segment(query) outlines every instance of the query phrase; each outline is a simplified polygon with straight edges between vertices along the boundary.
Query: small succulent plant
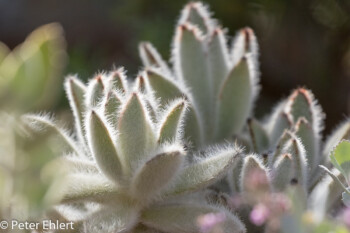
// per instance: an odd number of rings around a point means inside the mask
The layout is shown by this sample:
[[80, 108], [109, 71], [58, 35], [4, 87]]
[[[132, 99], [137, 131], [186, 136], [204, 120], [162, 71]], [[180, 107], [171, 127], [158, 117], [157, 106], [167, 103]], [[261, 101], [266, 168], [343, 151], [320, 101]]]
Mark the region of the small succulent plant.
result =
[[[258, 91], [257, 43], [253, 31], [248, 28], [242, 29], [234, 39], [231, 50], [227, 48], [227, 41], [224, 31], [211, 16], [206, 7], [199, 3], [190, 3], [183, 10], [175, 31], [172, 56], [173, 69], [170, 69], [153, 46], [148, 42], [140, 44], [140, 54], [146, 70], [143, 75], [145, 82], [145, 90], [163, 105], [172, 98], [184, 96], [188, 99], [190, 106], [188, 117], [184, 122], [185, 139], [192, 141], [197, 149], [204, 145], [211, 144], [225, 140], [235, 140], [246, 147], [247, 155], [240, 158], [228, 175], [227, 180], [214, 185], [222, 192], [228, 192], [232, 195], [242, 196], [249, 209], [263, 201], [266, 196], [278, 193], [288, 193], [296, 187], [301, 197], [305, 211], [311, 211], [319, 221], [325, 217], [327, 211], [336, 207], [343, 188], [325, 175], [319, 165], [330, 167], [328, 156], [332, 147], [348, 136], [349, 127], [347, 122], [330, 136], [323, 146], [321, 132], [322, 134], [324, 114], [310, 90], [298, 88], [285, 100], [281, 101], [267, 118], [262, 121], [252, 118], [253, 103]], [[267, 232], [278, 232], [267, 225], [258, 229], [249, 227], [249, 218], [246, 214], [247, 208], [237, 209], [248, 227], [248, 232], [261, 232], [265, 227]]]
[[141, 43], [139, 47], [142, 60], [146, 69], [145, 73], [146, 91], [154, 94], [155, 98], [159, 100], [161, 105], [176, 97], [185, 96], [190, 103], [190, 108], [184, 129], [185, 138], [190, 140], [198, 148], [209, 143], [220, 142], [226, 139], [231, 139], [232, 135], [239, 134], [251, 113], [254, 101], [259, 89], [257, 85], [259, 80], [257, 56], [258, 51], [255, 35], [249, 27], [239, 31], [232, 44], [231, 49], [227, 45], [227, 40], [224, 29], [213, 19], [205, 6], [199, 2], [187, 4], [182, 12], [176, 27], [173, 43], [172, 57], [173, 69], [170, 69], [153, 46], [148, 42]]
[[[56, 142], [60, 142], [58, 163], [69, 170], [64, 177], [65, 185], [56, 195], [61, 198], [48, 213], [48, 217], [75, 222], [79, 232], [161, 232], [165, 233], [220, 232], [244, 233], [249, 232], [289, 233], [294, 232], [327, 232], [322, 221], [328, 221], [327, 213], [332, 209], [336, 215], [340, 210], [339, 204], [342, 196], [344, 204], [349, 205], [349, 188], [343, 184], [349, 184], [349, 143], [350, 135], [350, 123], [346, 120], [323, 144], [322, 137], [324, 114], [310, 90], [298, 88], [276, 106], [265, 120], [254, 119], [252, 111], [258, 91], [258, 48], [253, 30], [247, 28], [240, 30], [229, 49], [225, 32], [202, 3], [196, 2], [185, 5], [176, 27], [170, 68], [153, 46], [147, 42], [141, 43], [139, 48], [144, 68], [133, 81], [128, 80], [123, 69], [119, 68], [108, 73], [97, 74], [86, 86], [74, 76], [66, 77], [65, 88], [74, 118], [74, 133], [70, 133], [49, 117], [42, 115], [25, 115], [22, 119], [33, 128], [57, 133]], [[313, 226], [304, 225], [303, 216], [312, 216]], [[245, 145], [244, 152], [237, 144]], [[324, 170], [331, 176], [325, 175]]]
[[175, 99], [162, 108], [151, 108], [152, 104], [150, 99], [139, 90], [140, 86], [127, 84], [124, 72], [120, 69], [108, 74], [101, 74], [91, 80], [87, 87], [75, 77], [67, 77], [65, 87], [75, 119], [76, 135], [75, 140], [64, 130], [57, 126], [44, 116], [28, 115], [24, 117], [34, 127], [54, 128], [68, 147], [61, 163], [69, 165], [70, 171], [67, 175], [67, 185], [62, 194], [62, 200], [56, 211], [70, 221], [74, 215], [73, 206], [80, 203], [87, 209], [83, 215], [73, 217], [77, 222], [84, 220], [82, 227], [87, 232], [106, 232], [137, 231], [137, 229], [152, 229], [164, 232], [192, 232], [197, 230], [196, 220], [200, 215], [213, 212], [223, 213], [225, 217], [225, 232], [245, 232], [244, 226], [236, 216], [224, 208], [208, 203], [199, 191], [223, 177], [234, 165], [241, 155], [241, 149], [231, 146], [205, 151], [205, 156], [188, 155], [181, 144], [183, 119], [188, 107], [185, 99]]

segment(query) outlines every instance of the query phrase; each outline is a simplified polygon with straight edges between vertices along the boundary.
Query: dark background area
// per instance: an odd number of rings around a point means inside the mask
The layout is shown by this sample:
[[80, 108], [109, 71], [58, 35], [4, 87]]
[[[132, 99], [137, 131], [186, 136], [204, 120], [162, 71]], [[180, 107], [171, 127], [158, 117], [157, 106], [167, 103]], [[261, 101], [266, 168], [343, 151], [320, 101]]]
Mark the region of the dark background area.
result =
[[[262, 89], [256, 108], [257, 116], [264, 116], [279, 99], [287, 96], [295, 87], [304, 86], [312, 90], [326, 113], [326, 133], [350, 114], [350, 0], [250, 0], [209, 0], [205, 1], [221, 24], [228, 29], [231, 39], [239, 29], [246, 26], [253, 28], [258, 38], [260, 49], [260, 64]], [[113, 66], [124, 66], [128, 71], [129, 76], [134, 76], [141, 67], [137, 46], [140, 41], [151, 41], [165, 58], [169, 58], [170, 48], [174, 27], [180, 11], [188, 1], [134, 0], [99, 1], [85, 0], [0, 0], [0, 40], [12, 48], [21, 43], [30, 32], [41, 25], [52, 22], [59, 22], [65, 30], [69, 60], [65, 73], [78, 73], [81, 78], [86, 80], [98, 71], [108, 70]], [[64, 95], [56, 106], [57, 110], [65, 108], [67, 104]]]

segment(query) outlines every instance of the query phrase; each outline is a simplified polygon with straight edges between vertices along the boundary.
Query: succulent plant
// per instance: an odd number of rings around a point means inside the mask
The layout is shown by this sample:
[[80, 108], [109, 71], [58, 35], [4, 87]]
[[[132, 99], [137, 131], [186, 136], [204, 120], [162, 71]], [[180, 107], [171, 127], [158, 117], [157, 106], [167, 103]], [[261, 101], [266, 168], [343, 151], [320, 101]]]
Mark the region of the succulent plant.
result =
[[233, 135], [240, 133], [252, 111], [253, 104], [259, 89], [257, 85], [259, 80], [257, 66], [258, 47], [254, 33], [249, 27], [239, 31], [232, 44], [231, 49], [227, 46], [227, 38], [225, 34], [225, 29], [218, 25], [216, 20], [212, 19], [207, 8], [201, 2], [194, 2], [186, 5], [182, 12], [177, 24], [173, 41], [172, 57], [173, 69], [169, 68], [167, 64], [153, 46], [148, 42], [141, 43], [139, 47], [141, 57], [146, 69], [144, 74], [147, 92], [152, 93], [162, 106], [168, 101], [176, 97], [185, 96], [190, 103], [190, 107], [184, 128], [185, 138], [192, 142], [195, 147], [201, 147], [206, 144], [230, 140]]
[[56, 24], [49, 24], [38, 28], [31, 33], [26, 40], [12, 51], [0, 42], [0, 160], [0, 187], [1, 191], [0, 198], [0, 219], [34, 219], [41, 215], [46, 208], [56, 201], [55, 188], [59, 189], [61, 177], [64, 173], [63, 169], [51, 170], [55, 165], [55, 156], [58, 151], [52, 136], [52, 132], [41, 132], [40, 135], [28, 128], [24, 122], [20, 119], [19, 114], [28, 111], [33, 111], [51, 105], [55, 100], [59, 90], [56, 86], [59, 82], [66, 55], [64, 47], [65, 42], [62, 28]]
[[[76, 131], [73, 137], [45, 116], [27, 115], [23, 118], [35, 128], [39, 126], [55, 130], [68, 149], [62, 157], [62, 163], [70, 167], [67, 177], [67, 185], [62, 192], [62, 201], [55, 209], [56, 213], [68, 220], [83, 221], [81, 227], [87, 232], [119, 232], [151, 229], [163, 232], [193, 232], [199, 230], [195, 220], [202, 214], [219, 212], [225, 215], [225, 232], [245, 232], [244, 226], [234, 214], [224, 208], [207, 202], [200, 191], [224, 176], [228, 170], [232, 168], [241, 155], [241, 149], [232, 145], [204, 151], [205, 155], [189, 156], [181, 144], [183, 119], [188, 105], [185, 99], [175, 99], [162, 108], [158, 108], [147, 95], [142, 93], [141, 80], [132, 85], [128, 84], [122, 68], [107, 74], [99, 74], [86, 86], [73, 76], [66, 79], [65, 87], [74, 116]], [[83, 205], [80, 209], [85, 209], [80, 216], [76, 214], [78, 204]]]
[[[167, 233], [208, 231], [206, 221], [218, 223], [221, 232], [267, 232], [271, 233], [312, 232], [322, 233], [331, 228], [320, 227], [330, 210], [338, 215], [341, 195], [345, 204], [349, 203], [349, 189], [344, 184], [349, 182], [349, 142], [341, 140], [350, 139], [350, 125], [348, 120], [333, 132], [323, 145], [322, 136], [324, 114], [310, 90], [298, 88], [278, 104], [267, 118], [260, 120], [253, 118], [252, 109], [259, 89], [258, 84], [259, 79], [256, 37], [250, 28], [242, 29], [234, 39], [231, 48], [228, 47], [225, 32], [202, 3], [196, 2], [185, 6], [176, 27], [170, 68], [153, 46], [147, 42], [141, 43], [139, 49], [145, 67], [132, 82], [127, 80], [124, 70], [120, 68], [108, 73], [97, 74], [86, 86], [73, 75], [66, 79], [65, 88], [74, 117], [74, 133], [66, 130], [49, 117], [42, 115], [25, 115], [22, 119], [34, 129], [45, 130], [56, 133], [56, 142], [60, 142], [58, 162], [60, 167], [68, 167], [68, 172], [64, 178], [65, 186], [56, 194], [61, 198], [47, 214], [50, 218], [74, 221], [79, 232], [162, 232]], [[305, 226], [302, 217], [308, 214], [312, 217], [313, 226]], [[245, 154], [238, 145], [245, 145]], [[236, 197], [240, 201], [239, 205], [234, 204]], [[331, 176], [325, 175], [320, 166]]]

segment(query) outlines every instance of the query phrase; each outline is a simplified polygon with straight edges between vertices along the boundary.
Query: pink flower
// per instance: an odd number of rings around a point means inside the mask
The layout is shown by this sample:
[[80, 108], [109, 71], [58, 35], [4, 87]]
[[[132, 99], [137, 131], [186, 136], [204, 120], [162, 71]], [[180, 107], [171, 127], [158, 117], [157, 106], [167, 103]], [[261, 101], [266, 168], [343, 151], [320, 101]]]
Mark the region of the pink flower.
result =
[[222, 213], [209, 213], [198, 217], [197, 222], [198, 225], [200, 229], [200, 231], [204, 233], [209, 232], [215, 227], [219, 224], [225, 221], [225, 215]]
[[270, 214], [270, 212], [268, 208], [264, 205], [263, 204], [259, 204], [254, 207], [255, 208], [251, 211], [250, 216], [250, 221], [256, 225], [259, 226], [263, 225], [267, 220]]

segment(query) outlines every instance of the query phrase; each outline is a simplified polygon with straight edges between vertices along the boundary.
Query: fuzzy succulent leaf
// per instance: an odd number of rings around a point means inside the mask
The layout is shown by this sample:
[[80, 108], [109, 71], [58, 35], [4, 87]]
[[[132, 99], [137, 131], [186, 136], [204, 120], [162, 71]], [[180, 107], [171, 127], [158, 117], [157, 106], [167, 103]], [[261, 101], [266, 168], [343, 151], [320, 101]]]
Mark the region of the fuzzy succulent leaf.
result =
[[209, 68], [210, 74], [212, 79], [215, 79], [213, 83], [214, 87], [214, 91], [213, 96], [217, 96], [221, 88], [221, 84], [227, 76], [229, 71], [230, 63], [226, 39], [223, 30], [217, 27], [213, 33], [208, 44], [208, 58]]
[[109, 88], [115, 91], [119, 91], [123, 93], [125, 93], [128, 91], [128, 87], [127, 78], [126, 79], [124, 68], [119, 68], [110, 72], [106, 80], [110, 87]]
[[113, 181], [117, 183], [122, 183], [123, 177], [123, 169], [121, 161], [114, 143], [114, 138], [113, 133], [107, 123], [100, 118], [95, 111], [92, 111], [88, 117], [87, 129], [89, 133], [88, 137], [89, 144], [94, 157], [99, 167], [104, 174]]
[[115, 127], [117, 126], [118, 116], [118, 111], [120, 107], [122, 104], [120, 97], [118, 97], [117, 93], [113, 91], [110, 91], [107, 95], [104, 104], [104, 115], [109, 119], [112, 126]]
[[255, 65], [257, 65], [258, 50], [258, 46], [256, 38], [252, 29], [248, 27], [241, 29], [237, 34], [233, 41], [231, 53], [231, 58], [233, 65], [236, 65], [242, 58], [244, 56], [247, 54], [251, 54], [254, 60]]
[[295, 126], [295, 135], [300, 138], [300, 139], [304, 146], [306, 154], [306, 159], [307, 159], [310, 172], [313, 172], [317, 167], [319, 163], [319, 158], [317, 152], [317, 144], [314, 132], [312, 128], [312, 126], [306, 119], [302, 117], [297, 122]]
[[203, 130], [201, 127], [199, 120], [198, 115], [194, 108], [190, 106], [189, 108], [188, 106], [188, 110], [185, 115], [184, 126], [184, 139], [190, 141], [193, 145], [194, 147], [198, 147], [202, 145], [203, 143]]
[[133, 93], [121, 111], [119, 120], [118, 125], [118, 136], [117, 143], [120, 155], [122, 159], [123, 166], [125, 167], [127, 173], [131, 173], [131, 171], [137, 167], [139, 163], [145, 159], [145, 155], [147, 158], [147, 152], [152, 151], [155, 147], [155, 136], [153, 131], [152, 124], [149, 118], [147, 110], [137, 93]]
[[283, 150], [287, 142], [292, 138], [292, 134], [287, 130], [285, 130], [277, 142], [277, 144], [274, 153], [270, 157], [269, 164], [272, 165], [273, 165], [277, 158], [282, 154], [282, 150]]
[[196, 25], [203, 34], [207, 34], [212, 31], [215, 25], [215, 24], [210, 18], [210, 14], [207, 9], [207, 7], [200, 2], [192, 2], [188, 4], [187, 4], [183, 10], [180, 18], [178, 24], [182, 24], [188, 22], [194, 25]]
[[65, 89], [74, 118], [76, 131], [80, 142], [84, 144], [86, 139], [84, 137], [85, 133], [84, 124], [84, 113], [86, 109], [85, 101], [84, 100], [87, 90], [86, 86], [79, 80], [75, 77], [74, 76], [70, 76], [66, 78], [65, 85]]
[[245, 158], [241, 157], [239, 159], [231, 170], [229, 171], [228, 176], [227, 178], [230, 189], [232, 193], [238, 193], [242, 190], [239, 189], [241, 188], [240, 181], [241, 174], [243, 165], [244, 159]]
[[255, 152], [259, 153], [263, 152], [268, 149], [269, 145], [269, 139], [266, 131], [260, 123], [254, 119], [248, 119], [248, 125], [250, 137], [251, 137], [252, 147], [253, 148]]
[[88, 90], [86, 94], [85, 100], [86, 102], [86, 106], [95, 107], [98, 105], [103, 98], [105, 90], [105, 84], [104, 86], [102, 75], [98, 75], [93, 79], [91, 80], [88, 86]]
[[113, 183], [104, 177], [99, 174], [79, 173], [75, 174], [70, 174], [65, 178], [67, 182], [65, 188], [63, 192], [62, 203], [70, 203], [86, 201], [93, 202], [102, 202], [108, 195], [112, 195], [117, 196], [118, 194]]
[[227, 138], [240, 131], [243, 127], [250, 113], [252, 105], [252, 91], [248, 63], [246, 58], [244, 58], [232, 69], [222, 85], [219, 95], [219, 112], [217, 137], [218, 139]]
[[241, 151], [237, 148], [227, 148], [219, 151], [214, 152], [209, 156], [205, 158], [200, 159], [185, 167], [178, 176], [178, 179], [168, 192], [170, 194], [179, 194], [183, 193], [196, 191], [200, 189], [208, 186], [214, 183], [220, 179], [229, 171], [239, 159]]
[[295, 179], [297, 179], [298, 183], [302, 185], [302, 186], [306, 191], [308, 184], [308, 175], [307, 171], [308, 163], [306, 156], [305, 149], [301, 141], [293, 134], [291, 134], [291, 138], [286, 144], [282, 151], [283, 153], [287, 153], [291, 154], [293, 161], [293, 168], [294, 170], [293, 175]]
[[248, 155], [244, 160], [242, 169], [241, 174], [241, 189], [243, 193], [254, 195], [257, 192], [267, 192], [271, 189], [270, 184], [269, 176], [268, 172], [266, 168], [260, 160], [254, 155]]
[[191, 204], [187, 203], [186, 205], [182, 204], [166, 205], [158, 206], [154, 206], [148, 209], [143, 212], [141, 221], [146, 225], [166, 232], [173, 233], [179, 233], [177, 232], [188, 233], [199, 232], [198, 218], [203, 215], [211, 213], [222, 213], [224, 216], [224, 220], [221, 226], [224, 233], [245, 233], [246, 231], [245, 227], [239, 219], [231, 213], [225, 209], [214, 206], [206, 205]]
[[184, 82], [187, 86], [191, 87], [191, 92], [193, 96], [194, 106], [196, 106], [199, 113], [202, 118], [203, 124], [207, 124], [207, 133], [210, 133], [212, 123], [211, 121], [213, 112], [212, 109], [213, 99], [211, 98], [212, 94], [211, 85], [212, 85], [207, 67], [207, 56], [205, 51], [203, 39], [202, 39], [197, 27], [190, 24], [186, 24], [178, 26], [175, 38], [174, 47], [174, 61], [176, 69], [175, 69], [177, 77]]
[[161, 107], [162, 106], [164, 106], [172, 100], [176, 98], [181, 98], [184, 94], [180, 87], [169, 78], [168, 78], [160, 72], [150, 68], [151, 69], [147, 69], [146, 74], [148, 87], [148, 91], [153, 93], [157, 99], [159, 99]]
[[154, 67], [159, 68], [164, 72], [168, 74], [170, 74], [170, 70], [169, 70], [168, 66], [156, 49], [151, 43], [147, 42], [143, 42], [139, 44], [139, 53], [143, 63], [144, 64], [146, 68]]
[[184, 160], [184, 157], [180, 151], [174, 151], [170, 152], [165, 152], [157, 155], [145, 163], [136, 174], [133, 180], [132, 185], [132, 189], [135, 196], [140, 200], [146, 200], [153, 197], [157, 194], [172, 181], [174, 180], [175, 176], [178, 172]]
[[[289, 130], [290, 129], [292, 125], [292, 121], [290, 115], [284, 112], [280, 113], [279, 110], [275, 118], [272, 119], [273, 123], [269, 133], [269, 136], [271, 143], [276, 142], [277, 142], [282, 135], [285, 130]], [[274, 146], [276, 145], [271, 145]]]
[[22, 117], [23, 121], [27, 123], [32, 129], [39, 131], [44, 131], [48, 130], [54, 132], [56, 136], [58, 136], [63, 148], [67, 149], [66, 153], [67, 152], [70, 153], [74, 153], [78, 156], [82, 156], [82, 152], [75, 142], [71, 137], [67, 131], [61, 128], [53, 121], [47, 117], [43, 116], [28, 114]]
[[186, 108], [185, 103], [182, 99], [181, 101], [177, 102], [176, 102], [170, 106], [168, 111], [164, 118], [161, 122], [159, 133], [158, 142], [160, 143], [173, 141], [180, 138], [180, 128], [184, 112]]
[[290, 103], [290, 113], [293, 117], [294, 121], [297, 121], [300, 117], [304, 117], [309, 122], [313, 122], [313, 118], [311, 108], [311, 101], [309, 96], [307, 90], [300, 88], [293, 92], [289, 99]]
[[273, 167], [272, 174], [272, 184], [275, 191], [284, 191], [292, 179], [293, 171], [292, 158], [290, 154], [284, 154], [278, 158]]
[[85, 222], [84, 227], [86, 231], [90, 233], [111, 232], [126, 232], [134, 227], [137, 223], [139, 215], [139, 210], [133, 205], [129, 203], [120, 203], [117, 205], [112, 205], [105, 207], [99, 211], [91, 215]]

